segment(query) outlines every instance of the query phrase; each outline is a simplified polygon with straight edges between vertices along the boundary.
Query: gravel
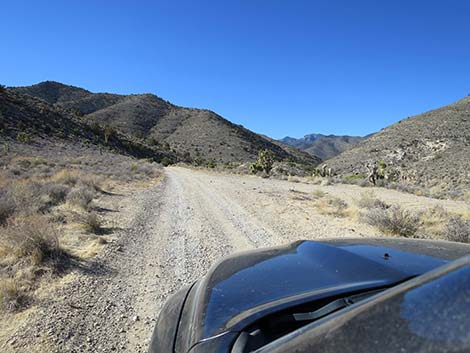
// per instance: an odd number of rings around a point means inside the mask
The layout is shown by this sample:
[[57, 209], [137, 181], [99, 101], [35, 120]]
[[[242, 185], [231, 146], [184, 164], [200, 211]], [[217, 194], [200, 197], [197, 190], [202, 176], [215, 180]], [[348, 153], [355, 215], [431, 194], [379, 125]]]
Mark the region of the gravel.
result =
[[[320, 186], [246, 176], [219, 174], [172, 167], [166, 169], [166, 178], [157, 185], [135, 192], [131, 190], [123, 195], [105, 196], [106, 207], [119, 211], [109, 213], [122, 228], [112, 235], [113, 239], [94, 260], [77, 263], [74, 278], [37, 306], [37, 313], [0, 347], [0, 352], [146, 352], [160, 309], [167, 298], [183, 286], [191, 283], [206, 273], [211, 265], [222, 257], [233, 252], [265, 246], [282, 244], [301, 239], [317, 239], [327, 237], [374, 236], [372, 228], [349, 219], [329, 217], [316, 213], [309, 195]], [[351, 194], [359, 194], [364, 190], [353, 186], [329, 186], [322, 189], [333, 195], [344, 196], [351, 203]], [[378, 196], [387, 201], [394, 197], [396, 191], [386, 190]], [[414, 196], [407, 196], [408, 205], [412, 206]], [[416, 198], [416, 205], [423, 205], [424, 198]]]

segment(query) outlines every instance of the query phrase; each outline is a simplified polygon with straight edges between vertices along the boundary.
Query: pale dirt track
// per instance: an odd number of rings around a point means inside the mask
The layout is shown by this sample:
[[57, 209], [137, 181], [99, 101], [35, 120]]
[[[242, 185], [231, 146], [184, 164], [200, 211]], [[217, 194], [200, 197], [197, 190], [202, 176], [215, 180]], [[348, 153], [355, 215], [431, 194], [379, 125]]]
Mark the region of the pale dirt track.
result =
[[[160, 308], [169, 295], [203, 275], [212, 264], [223, 256], [240, 250], [287, 243], [299, 239], [312, 239], [328, 237], [362, 237], [375, 235], [373, 229], [347, 218], [336, 218], [317, 214], [309, 195], [318, 188], [352, 203], [365, 190], [358, 187], [342, 185], [323, 187], [247, 176], [225, 175], [174, 167], [166, 169], [166, 177], [160, 184], [130, 195], [110, 196], [102, 202], [116, 211], [112, 216], [124, 228], [113, 235], [113, 240], [95, 260], [75, 270], [73, 277], [54, 297], [39, 303], [35, 320], [18, 324], [19, 330], [0, 351], [33, 352], [145, 352]], [[401, 203], [411, 208], [420, 209], [436, 204], [457, 210], [467, 207], [463, 203], [433, 200], [383, 189], [376, 192], [384, 200], [393, 203]]]

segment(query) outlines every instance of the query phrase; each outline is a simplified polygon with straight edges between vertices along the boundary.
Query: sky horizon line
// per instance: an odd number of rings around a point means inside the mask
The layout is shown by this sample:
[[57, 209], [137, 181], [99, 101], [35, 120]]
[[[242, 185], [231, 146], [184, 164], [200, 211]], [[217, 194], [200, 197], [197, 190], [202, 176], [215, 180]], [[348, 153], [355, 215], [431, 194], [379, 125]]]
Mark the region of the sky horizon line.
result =
[[[277, 140], [281, 140], [284, 138], [294, 138], [299, 139], [312, 134], [318, 134], [327, 136], [331, 135], [338, 136], [365, 137], [376, 133], [383, 129], [404, 119], [430, 111], [442, 107], [440, 106], [421, 111], [421, 112], [399, 118], [390, 124], [382, 127], [378, 130], [361, 135], [357, 135], [345, 133], [341, 134], [330, 132], [321, 131], [321, 132], [313, 130], [307, 132], [302, 135], [289, 135], [287, 134], [279, 136], [272, 136], [256, 130], [228, 118], [215, 110], [211, 109], [210, 107], [192, 106], [177, 103], [155, 92], [148, 91], [144, 92], [129, 91], [131, 92], [119, 92], [107, 90], [102, 90], [88, 89], [87, 87], [68, 82], [59, 81], [54, 79], [48, 79], [32, 83], [12, 84], [7, 84], [7, 88], [26, 87], [41, 84], [41, 83], [52, 82], [85, 90], [95, 94], [104, 93], [122, 95], [136, 95], [151, 94], [169, 102], [174, 105], [187, 108], [192, 108], [205, 110], [209, 110], [219, 115], [223, 118], [235, 124], [242, 125], [252, 131], [259, 134], [268, 136]], [[469, 93], [460, 98], [454, 100], [443, 105], [443, 106], [452, 104], [470, 95]]]

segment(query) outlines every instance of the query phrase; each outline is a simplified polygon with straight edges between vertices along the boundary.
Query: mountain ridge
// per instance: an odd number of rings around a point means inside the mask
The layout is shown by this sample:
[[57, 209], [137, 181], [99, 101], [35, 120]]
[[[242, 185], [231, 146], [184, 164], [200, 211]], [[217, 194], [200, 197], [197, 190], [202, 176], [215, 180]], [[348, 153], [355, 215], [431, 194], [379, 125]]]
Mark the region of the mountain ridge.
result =
[[38, 98], [55, 107], [79, 116], [88, 121], [111, 127], [126, 134], [132, 135], [147, 142], [161, 146], [168, 146], [170, 150], [191, 160], [203, 160], [221, 164], [232, 163], [242, 163], [256, 160], [258, 151], [262, 149], [270, 149], [278, 161], [290, 161], [305, 165], [314, 166], [320, 163], [320, 158], [299, 150], [290, 148], [274, 143], [269, 139], [225, 119], [219, 115], [207, 109], [187, 108], [175, 105], [153, 94], [148, 93], [142, 94], [123, 95], [110, 93], [94, 93], [79, 87], [67, 85], [53, 81], [46, 81], [31, 86], [15, 87], [8, 88], [14, 92]]
[[451, 104], [400, 120], [396, 123], [386, 127], [354, 147], [329, 160], [328, 164], [338, 173], [343, 175], [367, 173], [366, 165], [379, 162], [383, 163], [396, 173], [400, 181], [416, 184], [440, 192], [455, 193], [460, 195], [470, 188], [470, 95]]
[[331, 134], [327, 135], [315, 133], [310, 133], [301, 138], [295, 138], [287, 136], [279, 140], [280, 142], [298, 148], [311, 154], [319, 157], [323, 160], [329, 159], [356, 145], [371, 135], [363, 137], [359, 136], [339, 135]]

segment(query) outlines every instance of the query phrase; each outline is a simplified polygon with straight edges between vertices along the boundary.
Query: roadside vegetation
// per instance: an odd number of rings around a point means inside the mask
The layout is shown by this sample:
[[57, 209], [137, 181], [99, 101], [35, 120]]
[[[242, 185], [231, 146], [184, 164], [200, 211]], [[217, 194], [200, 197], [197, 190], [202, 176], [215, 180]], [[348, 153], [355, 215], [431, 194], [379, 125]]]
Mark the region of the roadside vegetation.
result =
[[92, 154], [75, 158], [69, 157], [50, 158], [40, 157], [28, 157], [6, 154], [0, 160], [0, 312], [17, 312], [34, 303], [36, 290], [44, 283], [61, 276], [78, 263], [97, 253], [102, 245], [106, 243], [106, 235], [111, 230], [106, 223], [106, 214], [100, 210], [96, 203], [99, 198], [124, 184], [131, 183], [143, 183], [161, 176], [161, 167], [157, 164], [116, 155], [103, 156]]
[[470, 220], [466, 219], [467, 215], [462, 215], [450, 213], [440, 206], [435, 206], [420, 212], [408, 210], [398, 205], [389, 205], [375, 196], [371, 191], [367, 193], [363, 193], [357, 204], [360, 209], [359, 217], [361, 221], [374, 227], [384, 235], [397, 236], [412, 238], [437, 239], [470, 243]]
[[354, 204], [349, 204], [344, 200], [321, 189], [317, 189], [307, 197], [303, 196], [302, 201], [311, 200], [315, 212], [321, 215], [339, 218], [349, 218], [372, 227], [377, 231], [377, 235], [393, 236], [398, 237], [443, 240], [470, 243], [470, 213], [457, 214], [447, 211], [441, 206], [434, 206], [422, 211], [409, 210], [397, 204], [393, 205], [388, 204], [379, 198], [371, 191], [363, 192]]

